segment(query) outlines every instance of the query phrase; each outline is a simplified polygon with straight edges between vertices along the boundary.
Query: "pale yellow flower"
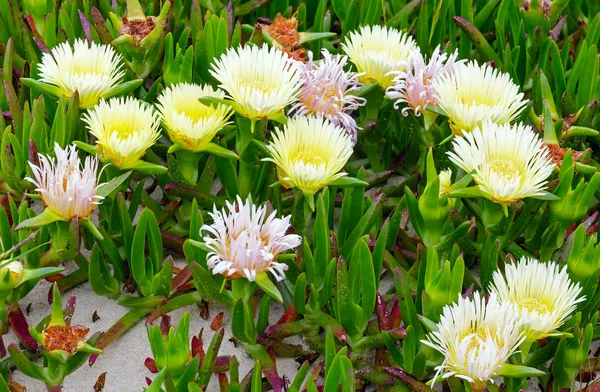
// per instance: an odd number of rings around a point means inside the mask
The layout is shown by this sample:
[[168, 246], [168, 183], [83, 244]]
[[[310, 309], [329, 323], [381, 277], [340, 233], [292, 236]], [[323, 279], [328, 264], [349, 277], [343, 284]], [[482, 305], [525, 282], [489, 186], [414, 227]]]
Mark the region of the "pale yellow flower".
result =
[[554, 262], [545, 263], [524, 257], [515, 264], [506, 264], [504, 276], [498, 270], [494, 272], [490, 291], [496, 294], [501, 302], [512, 306], [519, 314], [523, 321], [523, 330], [528, 339], [537, 340], [550, 336], [561, 335], [557, 330], [570, 316], [576, 308], [577, 303], [584, 301], [586, 297], [579, 297], [582, 290], [580, 285], [571, 281], [565, 265], [562, 269]]
[[214, 63], [209, 73], [220, 82], [219, 87], [226, 91], [230, 99], [234, 102], [233, 106], [237, 112], [251, 119], [259, 119], [270, 118], [283, 115], [284, 108], [297, 100], [303, 80], [298, 63], [283, 52], [265, 45], [261, 47], [247, 45], [239, 48], [231, 48]]
[[440, 108], [445, 112], [448, 117], [451, 129], [457, 135], [472, 131], [476, 126], [480, 126], [485, 119], [497, 124], [502, 124], [514, 121], [529, 101], [523, 99], [524, 94], [519, 92], [519, 87], [511, 80], [509, 75], [487, 65], [479, 65], [474, 61], [466, 63], [456, 64], [452, 72], [442, 74], [434, 79], [432, 83], [435, 98]]
[[368, 84], [374, 82], [386, 89], [394, 84], [395, 72], [404, 71], [413, 51], [418, 47], [413, 38], [401, 31], [390, 27], [376, 25], [374, 26], [363, 26], [357, 31], [350, 33], [348, 39], [341, 45], [344, 51], [355, 65], [360, 74], [359, 79], [362, 83]]
[[91, 108], [102, 98], [108, 97], [118, 86], [124, 75], [122, 68], [123, 58], [109, 45], [102, 45], [93, 43], [89, 44], [83, 38], [74, 42], [73, 49], [67, 41], [51, 49], [52, 53], [43, 53], [42, 60], [39, 65], [40, 81], [56, 86], [61, 90], [61, 95], [69, 98], [78, 90], [80, 107], [85, 108]]
[[289, 187], [296, 187], [308, 194], [313, 194], [333, 181], [347, 174], [340, 172], [353, 152], [353, 143], [345, 129], [335, 125], [328, 120], [314, 117], [296, 116], [287, 122], [283, 130], [276, 129], [273, 135], [273, 140], [267, 147], [272, 156], [263, 160], [272, 161], [277, 165], [278, 173], [282, 185]]
[[206, 105], [200, 102], [198, 98], [209, 97], [220, 99], [225, 98], [225, 93], [208, 85], [202, 86], [186, 83], [180, 83], [165, 89], [159, 97], [156, 105], [165, 128], [172, 142], [179, 145], [183, 148], [192, 151], [200, 151], [210, 143], [220, 129], [228, 124], [228, 120], [232, 113], [230, 107], [224, 104], [216, 104]]
[[518, 313], [508, 304], [501, 304], [493, 293], [487, 301], [476, 291], [473, 300], [459, 296], [458, 302], [444, 308], [438, 325], [438, 330], [428, 334], [427, 339], [422, 342], [443, 354], [445, 358], [442, 364], [436, 368], [436, 380], [439, 374], [444, 379], [453, 376], [466, 380], [474, 391], [480, 391], [484, 390], [488, 382], [494, 382], [493, 378], [497, 376], [509, 358], [516, 350], [524, 339], [520, 331], [521, 323]]
[[160, 135], [158, 114], [149, 106], [134, 98], [114, 98], [107, 101], [101, 101], [94, 109], [83, 115], [83, 120], [86, 124], [91, 134], [97, 138], [98, 154], [102, 160], [109, 160], [120, 169], [129, 169], [144, 156], [145, 152], [157, 141]]
[[511, 125], [507, 123], [503, 125], [498, 125], [489, 121], [484, 121], [480, 129], [477, 125], [474, 130], [461, 137], [454, 137], [453, 142], [453, 151], [448, 153], [450, 160], [467, 172], [472, 174], [474, 179], [483, 195], [492, 201], [501, 204], [507, 204], [529, 197], [540, 197], [546, 195], [546, 185], [555, 165], [549, 160], [548, 151], [538, 134], [529, 126], [521, 124]]

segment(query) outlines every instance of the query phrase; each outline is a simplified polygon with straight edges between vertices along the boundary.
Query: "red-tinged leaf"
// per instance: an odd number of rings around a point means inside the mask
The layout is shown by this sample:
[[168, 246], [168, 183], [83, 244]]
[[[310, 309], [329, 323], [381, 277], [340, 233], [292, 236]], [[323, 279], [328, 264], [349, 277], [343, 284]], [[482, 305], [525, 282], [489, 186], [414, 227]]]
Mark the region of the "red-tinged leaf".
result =
[[[160, 232], [164, 247], [169, 250], [180, 255], [184, 256], [183, 249], [184, 239], [172, 233], [162, 230]], [[184, 289], [181, 286], [180, 290]]]
[[204, 359], [205, 355], [205, 352], [203, 346], [203, 339], [202, 337], [204, 328], [202, 328], [199, 333], [198, 336], [194, 336], [192, 339], [191, 346], [191, 355], [192, 357], [199, 356], [200, 360]]
[[223, 392], [229, 391], [229, 383], [226, 374], [222, 373], [218, 373], [218, 379], [219, 383], [220, 391]]
[[75, 310], [76, 302], [76, 295], [74, 294], [69, 297], [63, 312], [66, 324], [69, 325]]
[[384, 371], [394, 377], [398, 379], [408, 386], [414, 391], [419, 392], [428, 392], [434, 391], [423, 382], [417, 379], [413, 376], [403, 370], [397, 368], [387, 367], [383, 367]]
[[150, 378], [146, 377], [145, 379], [148, 386], [150, 386], [152, 384], [152, 380]]
[[168, 315], [164, 315], [161, 317], [160, 328], [161, 332], [163, 336], [167, 336], [171, 327], [171, 317]]
[[172, 293], [180, 289], [181, 285], [182, 286], [189, 281], [190, 281], [191, 277], [191, 272], [189, 268], [190, 267], [186, 265], [182, 270], [178, 272], [176, 276], [173, 278], [172, 285]]
[[32, 15], [28, 14], [24, 18], [29, 28], [33, 34], [35, 38], [41, 41], [43, 39], [38, 31], [34, 20]]
[[220, 313], [216, 315], [212, 322], [211, 321], [210, 327], [213, 331], [217, 331], [217, 330], [221, 329], [222, 325], [223, 315], [224, 317], [224, 312], [220, 312]]
[[217, 356], [214, 367], [214, 372], [220, 372], [229, 371], [231, 364], [231, 357], [229, 356]]
[[299, 314], [296, 310], [293, 305], [293, 303], [291, 303], [281, 317], [277, 322], [276, 324], [282, 324], [296, 320]]
[[389, 316], [391, 321], [390, 326], [392, 328], [398, 328], [400, 325], [402, 321], [402, 317], [398, 300], [397, 301], [397, 297], [392, 304], [389, 312]]
[[107, 45], [111, 43], [112, 38], [103, 18], [99, 10], [95, 6], [92, 9], [92, 17], [94, 21], [95, 25], [97, 31], [99, 36], [103, 43]]
[[463, 298], [467, 298], [471, 296], [473, 292], [474, 288], [474, 285], [472, 284], [467, 288], [463, 294]]
[[150, 372], [155, 374], [158, 373], [158, 369], [157, 369], [155, 360], [152, 358], [147, 357], [144, 363], [144, 364], [146, 367]]
[[389, 329], [389, 321], [390, 321], [388, 317], [386, 304], [381, 295], [378, 292], [376, 295], [376, 312], [380, 330], [385, 331]]
[[15, 334], [19, 340], [28, 350], [33, 352], [37, 351], [38, 347], [38, 342], [33, 338], [29, 332], [29, 326], [25, 317], [23, 313], [18, 304], [13, 304], [9, 309], [8, 320]]

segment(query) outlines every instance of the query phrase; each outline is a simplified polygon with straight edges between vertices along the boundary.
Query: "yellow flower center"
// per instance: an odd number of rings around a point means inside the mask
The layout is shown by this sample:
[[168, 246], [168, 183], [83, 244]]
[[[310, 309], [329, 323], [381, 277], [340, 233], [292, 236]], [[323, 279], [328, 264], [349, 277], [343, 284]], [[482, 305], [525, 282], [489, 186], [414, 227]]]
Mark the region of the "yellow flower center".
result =
[[506, 181], [511, 182], [520, 178], [520, 172], [516, 166], [510, 161], [505, 159], [497, 159], [488, 163], [491, 171], [495, 173]]
[[250, 91], [254, 91], [258, 90], [260, 92], [264, 94], [268, 94], [272, 88], [273, 87], [268, 84], [270, 83], [265, 83], [265, 81], [259, 80], [251, 80], [244, 83], [245, 87]]
[[485, 331], [480, 330], [466, 337], [469, 339], [469, 343], [467, 349], [468, 353], [473, 351], [477, 352], [480, 348], [483, 341], [485, 341], [486, 335]]
[[301, 151], [297, 153], [295, 161], [301, 161], [305, 164], [312, 164], [316, 166], [318, 166], [326, 162], [325, 161], [322, 156], [320, 156], [311, 151]]
[[542, 303], [542, 302], [535, 298], [527, 298], [521, 301], [520, 301], [518, 305], [521, 310], [525, 309], [531, 312], [536, 311], [538, 314], [549, 313], [549, 309], [546, 304]]

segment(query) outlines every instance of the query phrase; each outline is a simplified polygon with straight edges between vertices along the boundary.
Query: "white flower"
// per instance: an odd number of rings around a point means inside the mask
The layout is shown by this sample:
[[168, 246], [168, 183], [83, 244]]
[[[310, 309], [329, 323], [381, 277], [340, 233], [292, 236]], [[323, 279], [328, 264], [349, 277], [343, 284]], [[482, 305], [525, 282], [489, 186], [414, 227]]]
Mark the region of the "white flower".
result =
[[227, 123], [232, 113], [230, 108], [224, 104], [205, 105], [198, 100], [203, 97], [212, 97], [221, 99], [225, 97], [225, 93], [208, 85], [202, 86], [186, 83], [180, 83], [164, 89], [158, 100], [157, 106], [162, 121], [172, 142], [179, 144], [184, 148], [191, 151], [201, 151]]
[[301, 242], [301, 237], [294, 234], [285, 234], [289, 227], [291, 216], [276, 219], [276, 210], [266, 217], [266, 206], [258, 207], [248, 200], [244, 204], [238, 195], [237, 204], [227, 203], [227, 207], [218, 212], [215, 206], [213, 212], [208, 214], [214, 219], [214, 224], [202, 226], [200, 232], [205, 233], [203, 240], [211, 250], [208, 254], [207, 263], [213, 274], [222, 274], [228, 279], [235, 279], [244, 277], [250, 281], [254, 281], [259, 273], [270, 271], [278, 281], [285, 279], [284, 272], [288, 269], [287, 265], [276, 261], [278, 255], [299, 246]]
[[478, 125], [472, 132], [453, 139], [453, 151], [448, 152], [451, 161], [472, 175], [479, 188], [488, 199], [500, 204], [508, 204], [527, 197], [536, 197], [544, 195], [546, 185], [555, 165], [549, 160], [548, 151], [538, 134], [530, 127], [522, 124], [512, 125], [508, 124], [498, 125], [486, 120], [479, 129]]
[[91, 108], [101, 99], [111, 94], [118, 85], [124, 74], [122, 67], [123, 59], [110, 45], [88, 44], [83, 38], [74, 42], [73, 49], [67, 41], [52, 49], [52, 53], [43, 53], [41, 62], [39, 66], [40, 81], [57, 86], [61, 91], [61, 95], [69, 98], [78, 90], [81, 108]]
[[267, 147], [272, 156], [262, 160], [274, 162], [277, 166], [278, 174], [281, 183], [286, 187], [296, 187], [308, 194], [313, 194], [318, 190], [346, 174], [340, 172], [350, 157], [353, 151], [353, 145], [351, 140], [344, 129], [334, 125], [329, 120], [313, 117], [297, 116], [287, 121], [282, 132], [278, 127], [273, 134], [273, 140]]
[[474, 390], [483, 390], [489, 381], [493, 382], [493, 379], [524, 339], [520, 333], [521, 323], [517, 312], [509, 304], [501, 304], [493, 293], [486, 302], [479, 292], [475, 292], [472, 300], [459, 296], [457, 303], [444, 307], [437, 331], [428, 334], [427, 339], [421, 342], [440, 352], [445, 356], [443, 363], [436, 368], [436, 379], [441, 374], [444, 379], [453, 376], [467, 380]]
[[298, 102], [293, 105], [290, 111], [298, 115], [312, 115], [330, 120], [333, 124], [345, 128], [355, 143], [358, 127], [355, 120], [350, 113], [367, 103], [365, 99], [351, 94], [351, 92], [358, 90], [363, 85], [358, 80], [358, 74], [343, 70], [347, 63], [348, 57], [339, 55], [332, 56], [325, 48], [322, 52], [323, 59], [314, 63], [312, 51], [308, 53], [309, 61], [304, 65], [303, 78], [304, 82]]
[[473, 129], [487, 119], [498, 124], [502, 124], [513, 121], [525, 107], [528, 101], [523, 98], [524, 94], [519, 92], [519, 87], [511, 80], [509, 75], [487, 65], [480, 66], [474, 61], [463, 63], [455, 65], [454, 72], [442, 74], [433, 81], [432, 85], [439, 107], [447, 114], [451, 128], [455, 134], [460, 135]]
[[579, 284], [571, 281], [565, 265], [562, 269], [555, 262], [542, 263], [537, 260], [524, 257], [515, 264], [505, 264], [505, 277], [498, 270], [493, 273], [493, 282], [490, 288], [491, 292], [496, 293], [500, 302], [511, 305], [520, 315], [523, 320], [523, 328], [528, 339], [537, 340], [550, 336], [561, 335], [556, 331], [570, 316], [578, 303], [584, 301], [586, 297], [579, 297], [582, 289]]
[[415, 115], [419, 116], [426, 111], [428, 106], [437, 106], [437, 101], [433, 84], [433, 80], [441, 75], [453, 72], [458, 54], [457, 50], [449, 56], [441, 51], [439, 45], [434, 51], [432, 56], [427, 63], [418, 48], [414, 49], [404, 71], [399, 71], [393, 72], [396, 76], [394, 80], [394, 85], [390, 86], [386, 91], [386, 95], [391, 99], [396, 99], [394, 106], [397, 109], [402, 102], [408, 105], [402, 109], [402, 113], [405, 117], [411, 109], [414, 111]]
[[298, 63], [281, 51], [265, 45], [261, 47], [247, 45], [241, 48], [231, 48], [214, 63], [210, 71], [211, 75], [221, 83], [219, 87], [226, 91], [229, 97], [235, 102], [234, 106], [239, 113], [251, 119], [269, 118], [281, 113], [285, 107], [297, 100], [302, 80], [302, 76]]
[[99, 154], [103, 159], [107, 158], [120, 169], [127, 169], [143, 157], [147, 149], [151, 147], [160, 137], [159, 122], [158, 114], [153, 111], [151, 107], [132, 97], [125, 98], [114, 98], [107, 101], [102, 100], [94, 109], [83, 115], [83, 119], [89, 130], [97, 139], [96, 143], [99, 148]]
[[417, 45], [413, 38], [403, 32], [396, 29], [383, 26], [377, 25], [373, 26], [363, 26], [356, 32], [351, 32], [348, 39], [341, 45], [344, 51], [355, 65], [359, 73], [362, 73], [358, 80], [366, 84], [374, 82], [385, 88], [392, 86], [394, 77], [391, 72], [400, 71], [404, 69], [413, 50], [417, 49]]
[[46, 207], [66, 221], [70, 220], [76, 216], [80, 218], [89, 218], [103, 198], [96, 193], [101, 184], [97, 184], [98, 158], [87, 156], [82, 168], [76, 147], [72, 145], [64, 149], [55, 143], [55, 159], [38, 153], [39, 166], [29, 162], [34, 178], [25, 178], [36, 186], [36, 190], [40, 195]]

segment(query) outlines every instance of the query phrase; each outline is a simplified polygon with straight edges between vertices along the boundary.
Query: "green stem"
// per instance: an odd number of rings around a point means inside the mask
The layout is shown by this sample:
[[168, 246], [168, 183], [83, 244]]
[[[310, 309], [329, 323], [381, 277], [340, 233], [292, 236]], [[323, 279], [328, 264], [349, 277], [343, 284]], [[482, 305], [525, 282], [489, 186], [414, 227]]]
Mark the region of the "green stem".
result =
[[185, 150], [181, 150], [176, 152], [176, 156], [178, 161], [179, 169], [185, 180], [190, 184], [194, 186], [197, 184], [199, 176], [198, 163], [202, 154]]
[[192, 292], [180, 295], [171, 299], [166, 303], [158, 308], [153, 312], [150, 315], [147, 320], [147, 323], [152, 323], [161, 316], [170, 312], [177, 309], [199, 303], [202, 299], [197, 290]]
[[[116, 323], [107, 330], [103, 338], [98, 343], [96, 347], [99, 349], [104, 350], [113, 342], [134, 326], [147, 315], [152, 312], [152, 309], [133, 309], [120, 318]], [[99, 355], [90, 355], [89, 362], [90, 366], [94, 364]]]
[[240, 158], [239, 163], [239, 175], [238, 180], [240, 197], [245, 200], [250, 194], [254, 180], [253, 175], [256, 164], [256, 159], [259, 154], [255, 143], [251, 143], [251, 139], [264, 140], [265, 121], [250, 120], [246, 118], [238, 117], [237, 124], [238, 128], [236, 144], [236, 151]]

